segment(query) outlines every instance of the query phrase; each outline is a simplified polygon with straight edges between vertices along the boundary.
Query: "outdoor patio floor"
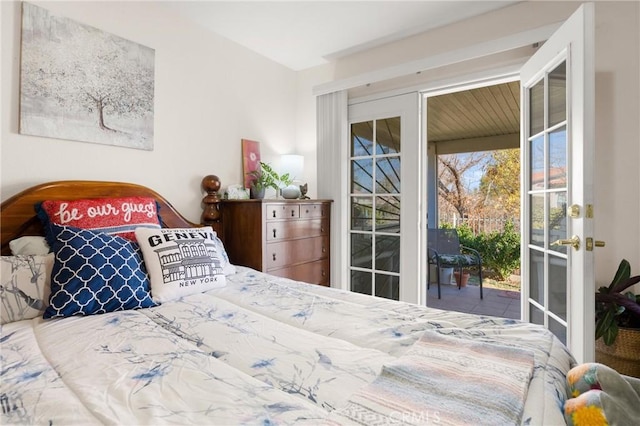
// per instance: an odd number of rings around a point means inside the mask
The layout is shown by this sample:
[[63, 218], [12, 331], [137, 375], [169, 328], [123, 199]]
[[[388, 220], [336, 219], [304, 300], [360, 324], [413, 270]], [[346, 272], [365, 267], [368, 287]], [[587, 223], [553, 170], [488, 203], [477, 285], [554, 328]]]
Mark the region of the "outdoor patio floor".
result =
[[460, 289], [455, 285], [441, 284], [441, 299], [438, 299], [437, 288], [437, 284], [431, 284], [427, 296], [427, 306], [435, 308], [475, 314], [496, 316], [505, 318], [520, 319], [521, 308], [520, 303], [520, 292], [483, 287], [483, 293], [484, 298], [480, 299], [480, 286], [468, 285]]

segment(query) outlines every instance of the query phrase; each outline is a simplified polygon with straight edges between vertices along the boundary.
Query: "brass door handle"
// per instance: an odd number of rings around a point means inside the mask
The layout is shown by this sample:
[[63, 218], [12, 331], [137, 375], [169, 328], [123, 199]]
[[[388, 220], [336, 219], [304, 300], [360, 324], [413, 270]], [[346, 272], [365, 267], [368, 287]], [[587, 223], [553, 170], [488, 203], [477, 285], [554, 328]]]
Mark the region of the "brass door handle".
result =
[[569, 239], [560, 239], [555, 241], [550, 244], [553, 245], [565, 245], [572, 246], [575, 250], [579, 250], [580, 246], [580, 239], [578, 236], [574, 235]]

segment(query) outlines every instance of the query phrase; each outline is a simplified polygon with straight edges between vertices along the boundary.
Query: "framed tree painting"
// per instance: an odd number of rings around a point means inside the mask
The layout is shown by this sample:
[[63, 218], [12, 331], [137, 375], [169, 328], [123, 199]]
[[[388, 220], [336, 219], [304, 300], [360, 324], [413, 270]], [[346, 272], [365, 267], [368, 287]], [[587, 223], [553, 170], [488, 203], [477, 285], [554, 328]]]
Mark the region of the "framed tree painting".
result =
[[23, 1], [22, 23], [20, 110], [20, 134], [112, 145], [153, 151], [154, 109], [154, 71], [155, 51], [150, 48], [64, 17], [58, 16], [48, 10]]
[[246, 139], [241, 139], [242, 147], [243, 171], [243, 179], [245, 188], [250, 188], [251, 184], [251, 177], [247, 174], [260, 168], [260, 147], [259, 142]]

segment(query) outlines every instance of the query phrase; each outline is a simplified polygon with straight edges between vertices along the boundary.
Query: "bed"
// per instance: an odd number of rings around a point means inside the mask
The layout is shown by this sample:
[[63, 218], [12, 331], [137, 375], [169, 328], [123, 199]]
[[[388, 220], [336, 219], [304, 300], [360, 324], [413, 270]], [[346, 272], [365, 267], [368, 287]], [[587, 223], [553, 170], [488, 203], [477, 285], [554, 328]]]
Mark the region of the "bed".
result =
[[[161, 303], [129, 308], [99, 310], [90, 315], [42, 316], [5, 322], [1, 327], [0, 424], [341, 424], [565, 424], [562, 407], [566, 397], [565, 376], [575, 362], [565, 347], [546, 329], [519, 321], [444, 311], [278, 278], [241, 266], [224, 264], [224, 247], [213, 247], [222, 259], [212, 267], [221, 280], [202, 290], [166, 295]], [[153, 197], [163, 235], [171, 235], [171, 229], [196, 229], [197, 225], [186, 220], [159, 193], [139, 185], [112, 182], [64, 181], [39, 185], [24, 191], [2, 203], [2, 262], [24, 258], [11, 254], [9, 243], [25, 236], [43, 236], [49, 226], [33, 208], [44, 200], [63, 201], [112, 197]], [[31, 275], [33, 283], [61, 274], [69, 262], [55, 241], [52, 265]], [[204, 217], [214, 232], [219, 226], [215, 190], [208, 191]], [[143, 248], [142, 262], [151, 276], [150, 293], [154, 292], [152, 267]], [[3, 273], [1, 294], [8, 297], [11, 284]], [[48, 282], [51, 305], [60, 289]], [[55, 235], [67, 244], [63, 231]], [[120, 237], [111, 237], [106, 244], [120, 241]], [[79, 269], [69, 275], [83, 275]]]

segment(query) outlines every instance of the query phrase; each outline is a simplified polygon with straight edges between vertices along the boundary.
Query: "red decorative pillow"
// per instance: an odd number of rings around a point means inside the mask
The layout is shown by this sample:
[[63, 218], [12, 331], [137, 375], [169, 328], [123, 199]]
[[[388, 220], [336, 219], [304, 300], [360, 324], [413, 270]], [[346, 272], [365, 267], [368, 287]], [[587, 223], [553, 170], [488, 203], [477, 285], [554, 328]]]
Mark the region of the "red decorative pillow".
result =
[[134, 231], [136, 227], [161, 228], [161, 221], [159, 215], [159, 206], [155, 199], [147, 197], [122, 197], [117, 198], [82, 199], [69, 201], [59, 200], [49, 200], [36, 204], [36, 211], [45, 227], [48, 243], [52, 245], [49, 229], [51, 223], [102, 232], [111, 235], [119, 236], [129, 240], [136, 241]]

